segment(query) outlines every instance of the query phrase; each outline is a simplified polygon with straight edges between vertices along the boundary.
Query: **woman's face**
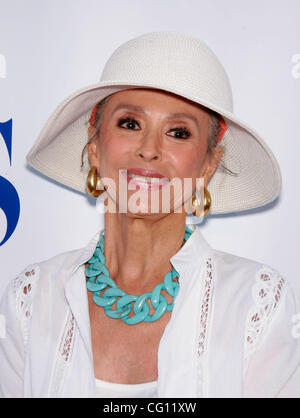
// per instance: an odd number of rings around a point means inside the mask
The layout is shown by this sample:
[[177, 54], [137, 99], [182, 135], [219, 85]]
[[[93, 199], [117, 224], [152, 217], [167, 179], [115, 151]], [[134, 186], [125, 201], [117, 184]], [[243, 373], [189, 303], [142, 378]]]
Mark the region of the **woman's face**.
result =
[[[183, 205], [190, 197], [196, 186], [196, 178], [203, 178], [205, 186], [217, 168], [221, 153], [221, 147], [216, 147], [211, 154], [207, 154], [208, 138], [210, 127], [210, 117], [207, 111], [199, 106], [174, 94], [155, 89], [139, 88], [114, 93], [105, 104], [102, 115], [100, 135], [89, 146], [89, 158], [91, 166], [96, 166], [101, 177], [111, 179], [107, 192], [119, 211], [126, 212], [128, 216], [135, 216], [140, 217], [151, 216], [155, 218], [163, 216], [170, 212], [184, 210]], [[95, 128], [90, 127], [89, 132], [90, 138], [95, 132]], [[149, 186], [150, 179], [145, 177], [153, 176], [157, 179], [151, 180], [153, 186]], [[120, 170], [127, 170], [128, 177], [121, 174]], [[184, 185], [187, 178], [189, 178], [191, 187]], [[177, 187], [169, 186], [176, 181]], [[123, 194], [126, 188], [127, 196]]]

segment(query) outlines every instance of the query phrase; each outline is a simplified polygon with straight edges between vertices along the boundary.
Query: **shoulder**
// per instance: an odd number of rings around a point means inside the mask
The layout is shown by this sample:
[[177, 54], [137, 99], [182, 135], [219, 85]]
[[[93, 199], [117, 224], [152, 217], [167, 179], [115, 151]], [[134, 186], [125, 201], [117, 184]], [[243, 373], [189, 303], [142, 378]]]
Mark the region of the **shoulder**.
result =
[[80, 265], [85, 263], [92, 255], [96, 247], [100, 234], [100, 230], [88, 243], [86, 246], [81, 248], [67, 251], [57, 254], [49, 258], [29, 265], [22, 271], [18, 275], [12, 282], [12, 286], [16, 288], [24, 287], [24, 283], [37, 283], [41, 286], [51, 282], [56, 286], [60, 286], [64, 284], [67, 279]]
[[35, 298], [42, 294], [47, 294], [55, 298], [60, 295], [63, 296], [64, 288], [64, 284], [77, 267], [89, 259], [89, 254], [93, 254], [93, 250], [96, 245], [99, 233], [97, 233], [86, 247], [81, 248], [64, 252], [42, 261], [29, 264], [12, 279], [8, 283], [1, 297], [0, 306], [0, 314], [3, 314], [7, 320], [17, 321], [24, 325], [31, 316], [32, 303]]
[[275, 315], [278, 310], [281, 300], [286, 298], [286, 292], [291, 291], [291, 286], [284, 274], [269, 264], [218, 250], [213, 250], [216, 274], [216, 284], [222, 289], [222, 293], [227, 295], [229, 302], [241, 306], [247, 318], [248, 327], [254, 326], [259, 322], [269, 322]]
[[256, 270], [263, 266], [267, 266], [275, 271], [275, 269], [268, 265], [260, 261], [244, 257], [217, 249], [213, 249], [212, 251], [214, 258], [219, 265], [225, 268], [240, 269], [247, 271]]
[[251, 259], [224, 252], [219, 250], [213, 250], [213, 257], [215, 268], [215, 272], [216, 292], [225, 307], [224, 309], [234, 311], [244, 323], [245, 339], [246, 348], [248, 352], [252, 352], [257, 346], [262, 336], [282, 309], [281, 306], [285, 304], [289, 293], [293, 291], [286, 277], [279, 271], [268, 264]]
[[226, 294], [229, 299], [235, 300], [239, 303], [243, 303], [247, 308], [258, 307], [266, 307], [268, 304], [268, 309], [271, 310], [271, 304], [275, 309], [284, 294], [290, 286], [288, 281], [284, 274], [269, 264], [258, 261], [219, 250], [213, 248], [212, 253], [212, 259], [214, 262], [216, 286], [221, 288]]
[[[35, 263], [28, 266], [25, 270], [25, 276], [31, 268], [36, 272], [36, 276], [41, 280], [61, 280], [61, 278], [67, 275], [77, 266], [77, 262], [84, 251], [84, 247], [80, 249], [72, 250], [61, 253], [44, 260]], [[59, 278], [57, 275], [58, 271], [60, 273]]]
[[8, 311], [14, 311], [14, 314], [18, 317], [30, 317], [30, 312], [26, 310], [33, 298], [38, 288], [43, 288], [52, 281], [63, 282], [62, 278], [67, 277], [77, 259], [79, 258], [82, 251], [81, 249], [61, 253], [43, 261], [34, 263], [28, 265], [22, 270], [11, 280], [7, 284], [1, 298], [1, 311], [7, 318]]
[[252, 290], [262, 286], [271, 290], [271, 289], [277, 292], [281, 290], [288, 282], [284, 274], [272, 266], [266, 263], [233, 254], [219, 250], [214, 249], [212, 252], [218, 281], [221, 281], [226, 284], [243, 289], [248, 293]]
[[11, 291], [13, 291], [20, 296], [34, 294], [35, 288], [38, 286], [44, 286], [54, 281], [63, 285], [64, 281], [72, 271], [83, 250], [81, 249], [63, 252], [43, 261], [30, 264], [21, 271], [16, 276], [9, 284]]

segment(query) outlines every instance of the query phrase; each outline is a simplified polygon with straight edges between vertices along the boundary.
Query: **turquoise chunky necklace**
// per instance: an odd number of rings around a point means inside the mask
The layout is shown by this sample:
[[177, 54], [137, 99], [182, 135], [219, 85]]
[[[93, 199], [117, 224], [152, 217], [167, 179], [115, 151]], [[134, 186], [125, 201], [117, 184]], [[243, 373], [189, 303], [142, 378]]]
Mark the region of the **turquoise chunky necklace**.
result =
[[[105, 314], [111, 318], [118, 318], [130, 325], [136, 324], [143, 321], [148, 322], [153, 322], [159, 319], [163, 315], [165, 311], [170, 312], [173, 308], [175, 298], [179, 291], [179, 285], [174, 279], [179, 278], [179, 274], [174, 268], [165, 275], [163, 282], [154, 287], [153, 292], [147, 292], [139, 296], [131, 295], [120, 289], [112, 278], [110, 278], [110, 274], [105, 264], [104, 247], [104, 231], [98, 243], [94, 253], [90, 260], [88, 261], [89, 265], [86, 269], [86, 276], [88, 279], [86, 284], [89, 291], [93, 292], [93, 301], [99, 306], [104, 307]], [[173, 302], [168, 304], [165, 296], [161, 294], [161, 290], [166, 290], [173, 298]], [[186, 226], [184, 239], [185, 243], [193, 232]], [[150, 308], [146, 300], [149, 299], [156, 311], [153, 315], [149, 314]], [[130, 317], [128, 316], [132, 309], [132, 302], [134, 302], [133, 309], [134, 315]], [[115, 310], [110, 308], [117, 301]], [[104, 290], [102, 296], [99, 294]]]

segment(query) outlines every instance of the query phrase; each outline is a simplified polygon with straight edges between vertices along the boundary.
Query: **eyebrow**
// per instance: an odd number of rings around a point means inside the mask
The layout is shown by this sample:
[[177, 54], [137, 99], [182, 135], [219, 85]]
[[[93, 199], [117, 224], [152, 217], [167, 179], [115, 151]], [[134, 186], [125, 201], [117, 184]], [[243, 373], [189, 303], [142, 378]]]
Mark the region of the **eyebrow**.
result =
[[[120, 109], [126, 109], [143, 113], [144, 114], [146, 114], [146, 110], [141, 106], [136, 105], [124, 104], [120, 103], [114, 110], [113, 114], [114, 113]], [[192, 115], [184, 113], [169, 113], [167, 117], [167, 119], [184, 118], [185, 118], [192, 120], [198, 127], [198, 122], [197, 118]]]
[[170, 113], [167, 117], [167, 119], [184, 118], [186, 118], [192, 120], [198, 127], [198, 120], [193, 116], [189, 114], [181, 113]]

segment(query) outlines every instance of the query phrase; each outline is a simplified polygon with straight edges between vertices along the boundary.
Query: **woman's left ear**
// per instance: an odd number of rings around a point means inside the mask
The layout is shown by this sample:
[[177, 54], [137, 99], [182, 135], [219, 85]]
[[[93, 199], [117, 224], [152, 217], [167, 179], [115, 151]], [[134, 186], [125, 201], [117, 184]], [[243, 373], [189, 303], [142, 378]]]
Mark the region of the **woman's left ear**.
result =
[[96, 128], [93, 126], [89, 126], [88, 129], [88, 136], [89, 140], [93, 140], [91, 139], [96, 137]]
[[208, 184], [211, 178], [217, 169], [223, 154], [223, 147], [219, 146], [215, 146], [207, 156], [207, 162], [204, 174], [202, 174], [202, 177], [204, 177], [204, 182], [205, 186]]
[[88, 133], [89, 139], [95, 137], [88, 145], [88, 157], [90, 164], [91, 167], [94, 166], [98, 169], [99, 169], [99, 161], [98, 138], [96, 137], [95, 136], [96, 131], [94, 127], [90, 126], [88, 129]]

